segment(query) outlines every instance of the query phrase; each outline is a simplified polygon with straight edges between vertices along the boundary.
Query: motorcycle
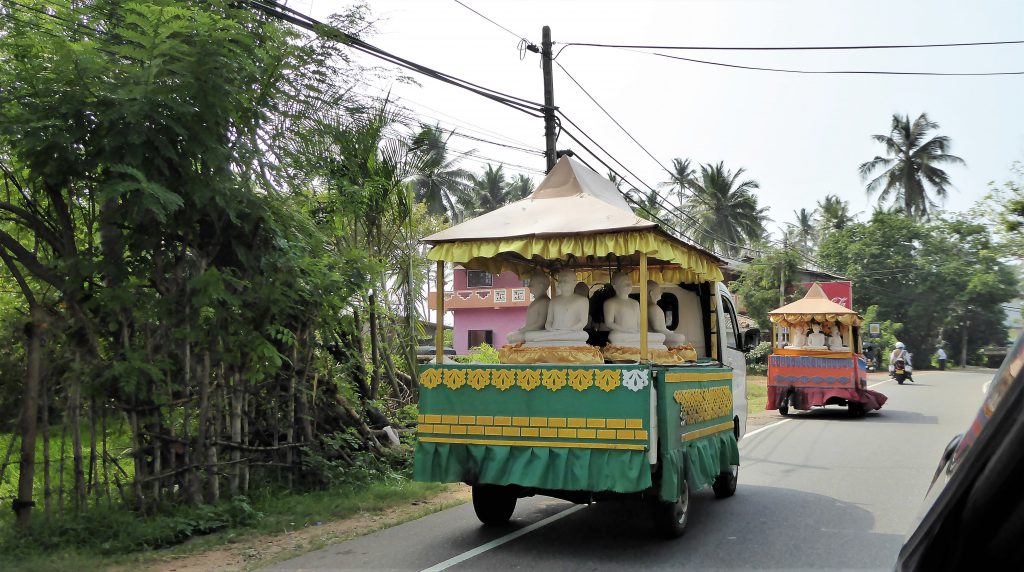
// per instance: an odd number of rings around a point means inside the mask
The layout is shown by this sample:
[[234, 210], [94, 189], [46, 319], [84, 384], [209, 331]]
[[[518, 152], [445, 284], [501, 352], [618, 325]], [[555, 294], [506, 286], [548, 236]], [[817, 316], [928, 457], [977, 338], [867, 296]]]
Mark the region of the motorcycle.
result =
[[906, 380], [912, 381], [911, 370], [907, 365], [903, 358], [898, 358], [894, 363], [894, 369], [892, 375], [901, 386]]

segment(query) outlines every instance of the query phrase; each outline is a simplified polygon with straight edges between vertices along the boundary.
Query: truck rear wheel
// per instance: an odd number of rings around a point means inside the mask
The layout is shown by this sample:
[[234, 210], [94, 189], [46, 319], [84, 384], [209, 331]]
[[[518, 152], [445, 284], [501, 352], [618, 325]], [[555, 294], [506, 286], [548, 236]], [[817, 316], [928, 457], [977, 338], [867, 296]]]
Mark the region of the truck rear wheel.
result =
[[513, 513], [518, 499], [507, 487], [496, 485], [481, 485], [472, 486], [472, 499], [474, 510], [481, 523], [490, 526], [507, 524]]
[[681, 481], [679, 499], [673, 502], [661, 501], [657, 502], [654, 508], [654, 517], [656, 529], [665, 538], [678, 538], [684, 534], [688, 522], [689, 506], [689, 487], [684, 477]]
[[738, 479], [738, 465], [731, 465], [729, 470], [720, 474], [715, 480], [712, 486], [715, 496], [720, 499], [730, 497], [734, 495], [737, 487]]

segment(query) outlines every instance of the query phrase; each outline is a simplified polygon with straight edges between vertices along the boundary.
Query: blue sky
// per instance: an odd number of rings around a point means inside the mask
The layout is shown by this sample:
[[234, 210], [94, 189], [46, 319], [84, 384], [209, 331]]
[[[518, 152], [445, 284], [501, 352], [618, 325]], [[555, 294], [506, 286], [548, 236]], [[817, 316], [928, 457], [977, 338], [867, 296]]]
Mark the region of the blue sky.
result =
[[[746, 168], [748, 176], [760, 182], [759, 201], [771, 207], [772, 228], [794, 220], [794, 209], [809, 208], [831, 192], [848, 201], [852, 212], [869, 213], [874, 202], [866, 197], [856, 166], [883, 151], [869, 136], [887, 132], [892, 113], [928, 114], [953, 141], [952, 152], [965, 160], [968, 166], [948, 168], [956, 189], [943, 205], [949, 211], [966, 211], [987, 191], [989, 181], [1009, 179], [1011, 163], [1024, 160], [1024, 76], [956, 77], [797, 75], [729, 69], [673, 60], [631, 51], [570, 46], [557, 60], [666, 167], [674, 156]], [[1024, 40], [1024, 1], [799, 1], [751, 0], [602, 2], [462, 0], [505, 27], [539, 44], [542, 25], [550, 25], [556, 42], [740, 46], [902, 44]], [[370, 2], [379, 32], [365, 39], [385, 50], [485, 86], [539, 102], [543, 97], [539, 56], [527, 52], [522, 60], [514, 37], [451, 0], [378, 0]], [[965, 72], [1024, 71], [1024, 45], [1011, 46], [829, 52], [677, 52], [681, 55], [744, 65], [806, 69], [851, 69]], [[420, 86], [393, 85], [377, 80], [377, 88], [390, 89], [406, 106], [465, 134], [543, 149], [543, 122], [433, 80], [422, 78]], [[555, 66], [555, 104], [648, 184], [663, 181], [666, 175]], [[544, 158], [475, 141], [453, 139], [454, 148], [477, 151], [481, 157], [543, 170]], [[348, 3], [333, 0], [291, 0], [289, 6], [322, 19]], [[482, 158], [466, 162], [467, 168], [480, 169]], [[574, 147], [564, 137], [558, 148]]]

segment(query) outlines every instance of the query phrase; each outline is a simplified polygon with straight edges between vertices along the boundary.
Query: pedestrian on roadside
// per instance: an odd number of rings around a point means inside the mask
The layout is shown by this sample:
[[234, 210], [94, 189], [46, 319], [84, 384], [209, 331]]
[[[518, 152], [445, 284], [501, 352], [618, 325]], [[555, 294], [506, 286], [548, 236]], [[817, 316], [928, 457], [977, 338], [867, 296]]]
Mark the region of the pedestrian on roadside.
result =
[[947, 359], [947, 355], [943, 348], [939, 347], [936, 353], [936, 355], [938, 362], [940, 371], [945, 370], [946, 363]]

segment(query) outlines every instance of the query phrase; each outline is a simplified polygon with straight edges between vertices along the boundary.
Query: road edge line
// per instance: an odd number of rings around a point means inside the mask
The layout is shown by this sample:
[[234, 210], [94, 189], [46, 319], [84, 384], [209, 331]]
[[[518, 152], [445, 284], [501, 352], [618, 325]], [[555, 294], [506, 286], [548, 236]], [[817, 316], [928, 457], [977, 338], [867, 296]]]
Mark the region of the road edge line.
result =
[[747, 433], [742, 437], [745, 439], [765, 430], [772, 428], [789, 421], [792, 421], [792, 419], [783, 419], [776, 422], [757, 429], [753, 431]]
[[439, 572], [513, 540], [585, 508], [587, 505], [580, 504], [569, 508], [507, 535], [491, 541], [423, 570], [422, 572]]

